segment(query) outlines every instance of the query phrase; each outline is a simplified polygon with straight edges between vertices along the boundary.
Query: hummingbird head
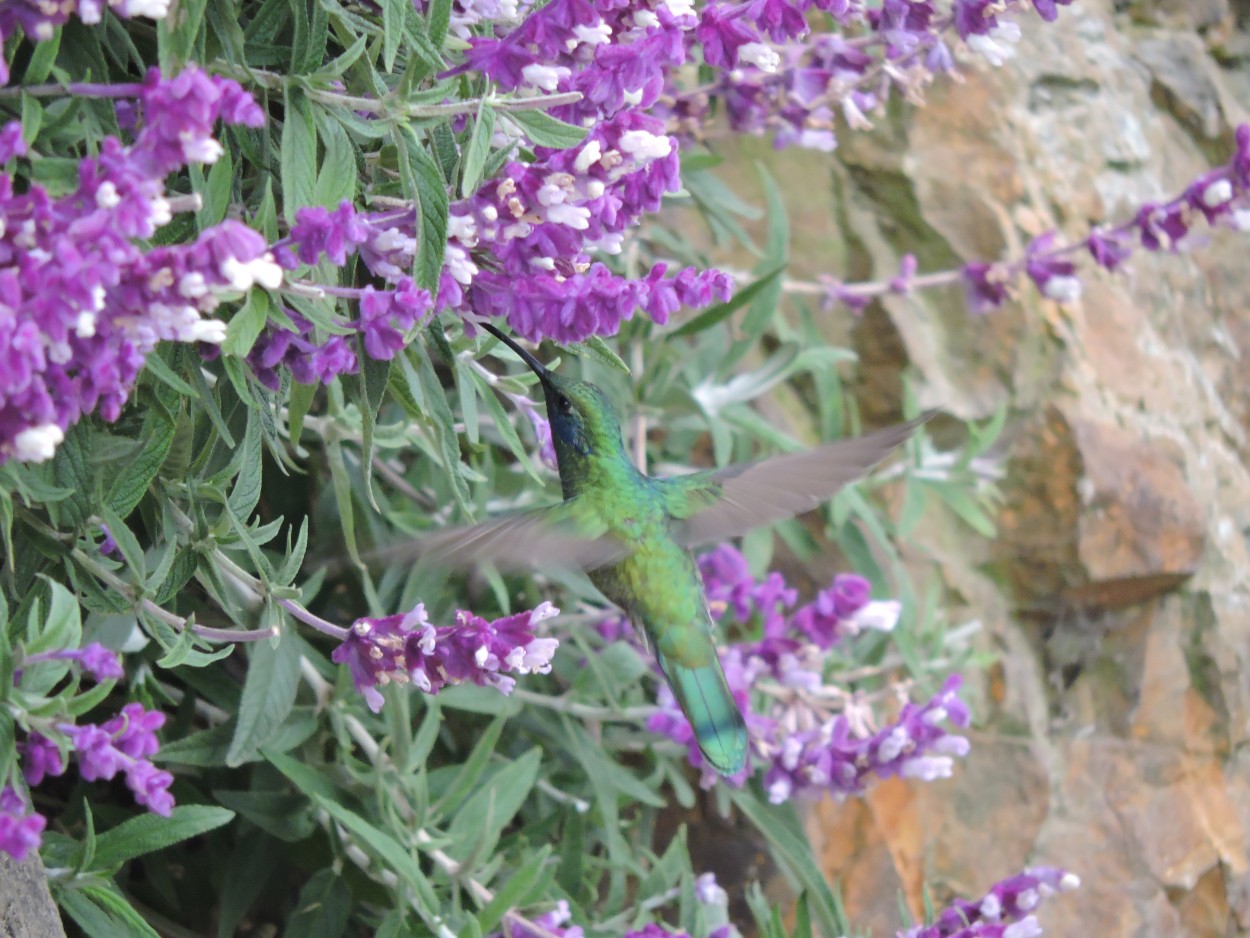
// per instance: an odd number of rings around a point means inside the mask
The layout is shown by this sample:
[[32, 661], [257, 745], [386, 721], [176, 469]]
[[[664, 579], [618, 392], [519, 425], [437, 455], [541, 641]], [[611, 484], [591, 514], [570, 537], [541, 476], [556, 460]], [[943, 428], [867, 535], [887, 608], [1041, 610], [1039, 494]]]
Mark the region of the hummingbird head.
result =
[[562, 475], [596, 455], [614, 456], [623, 450], [620, 426], [611, 402], [600, 388], [592, 383], [554, 373], [509, 337], [488, 323], [481, 323], [482, 327], [514, 351], [538, 376], [543, 387], [553, 442]]

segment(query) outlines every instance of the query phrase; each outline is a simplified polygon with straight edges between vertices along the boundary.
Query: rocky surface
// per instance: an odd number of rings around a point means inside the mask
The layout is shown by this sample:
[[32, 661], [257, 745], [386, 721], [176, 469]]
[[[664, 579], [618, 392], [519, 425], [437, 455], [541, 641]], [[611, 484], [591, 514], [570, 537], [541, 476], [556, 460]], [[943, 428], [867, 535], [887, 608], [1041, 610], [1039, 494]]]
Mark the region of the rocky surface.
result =
[[65, 933], [55, 904], [49, 892], [43, 866], [36, 855], [19, 864], [6, 853], [0, 853], [0, 938], [64, 938]]
[[[958, 293], [892, 299], [866, 314], [853, 335], [865, 358], [862, 388], [894, 406], [893, 368], [910, 362], [923, 403], [945, 406], [963, 418], [984, 418], [1005, 406], [1011, 414], [1001, 453], [1006, 473], [998, 539], [983, 541], [934, 512], [917, 538], [917, 564], [936, 567], [949, 590], [952, 620], [980, 619], [999, 664], [972, 682], [981, 728], [953, 780], [931, 785], [884, 784], [863, 801], [820, 805], [810, 824], [827, 869], [842, 881], [852, 922], [891, 935], [900, 891], [919, 914], [925, 881], [943, 898], [980, 895], [995, 879], [1030, 864], [1057, 864], [1079, 873], [1083, 887], [1042, 910], [1046, 934], [1117, 936], [1233, 935], [1250, 933], [1250, 687], [1247, 682], [1250, 647], [1250, 443], [1250, 281], [1245, 234], [1224, 231], [1182, 256], [1137, 255], [1122, 276], [1086, 271], [1083, 299], [1061, 307], [1026, 289], [1007, 309], [971, 320]], [[1091, 222], [1122, 219], [1143, 201], [1168, 197], [1230, 152], [1231, 131], [1250, 105], [1250, 43], [1238, 23], [1242, 4], [1081, 0], [1048, 26], [1023, 15], [1020, 53], [1002, 69], [969, 68], [965, 84], [934, 86], [925, 106], [867, 135], [846, 135], [834, 168], [836, 216], [849, 235], [839, 276], [892, 276], [903, 253], [917, 254], [923, 270], [1019, 253], [1031, 238], [1051, 228], [1081, 238]], [[829, 272], [828, 256], [799, 260]]]

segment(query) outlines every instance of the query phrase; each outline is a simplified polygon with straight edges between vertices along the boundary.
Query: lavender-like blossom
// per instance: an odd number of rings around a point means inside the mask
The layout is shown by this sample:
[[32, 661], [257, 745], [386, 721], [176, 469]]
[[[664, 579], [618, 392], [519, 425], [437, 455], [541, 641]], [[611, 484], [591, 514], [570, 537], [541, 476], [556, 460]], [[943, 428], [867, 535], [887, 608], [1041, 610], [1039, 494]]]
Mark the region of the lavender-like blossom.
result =
[[[84, 781], [109, 780], [122, 771], [137, 803], [162, 816], [170, 816], [175, 801], [168, 791], [173, 779], [171, 774], [157, 768], [149, 759], [159, 748], [156, 732], [164, 723], [165, 715], [158, 711], [148, 711], [136, 702], [125, 706], [120, 714], [101, 725], [57, 723], [55, 729], [66, 738]], [[32, 787], [41, 783], [45, 777], [62, 775], [67, 767], [57, 743], [37, 732], [32, 732], [19, 748], [24, 757], [23, 774]]]
[[[34, 183], [18, 195], [10, 175], [0, 173], [0, 404], [0, 460], [41, 461], [50, 458], [70, 425], [94, 411], [110, 421], [118, 417], [146, 357], [160, 340], [219, 343], [225, 338], [225, 324], [208, 318], [223, 299], [241, 294], [256, 283], [275, 288], [282, 277], [261, 235], [232, 220], [203, 231], [195, 243], [144, 250], [136, 241], [149, 238], [172, 218], [162, 181], [167, 174], [192, 162], [212, 162], [221, 151], [209, 134], [216, 120], [258, 127], [264, 116], [237, 83], [190, 69], [169, 80], [154, 69], [135, 91], [146, 122], [129, 148], [111, 136], [102, 141], [98, 155], [80, 161], [78, 189], [57, 199]], [[22, 155], [20, 128], [11, 123], [0, 135], [4, 148]]]
[[1080, 887], [1080, 879], [1074, 874], [1055, 867], [1034, 867], [994, 885], [984, 897], [976, 902], [957, 900], [941, 912], [933, 924], [915, 926], [897, 933], [897, 938], [1033, 938], [1043, 932], [1033, 913], [1044, 898]]
[[377, 688], [391, 683], [412, 684], [425, 693], [436, 694], [447, 685], [466, 683], [495, 687], [505, 694], [511, 693], [516, 681], [510, 674], [548, 673], [558, 640], [538, 637], [533, 629], [539, 622], [557, 615], [559, 610], [546, 601], [533, 610], [488, 621], [465, 610], [457, 611], [454, 626], [435, 626], [429, 623], [423, 603], [408, 613], [378, 618], [360, 618], [352, 625], [345, 640], [332, 653], [332, 661], [348, 666], [355, 686], [375, 713], [380, 710], [384, 699]]
[[0, 791], [0, 850], [6, 852], [17, 862], [23, 862], [31, 851], [37, 851], [42, 841], [42, 833], [46, 825], [46, 819], [29, 807], [13, 787], [5, 786]]
[[[489, 938], [524, 938], [585, 938], [585, 930], [580, 926], [571, 924], [572, 914], [568, 901], [563, 899], [558, 901], [553, 909], [531, 919], [512, 918], [509, 922], [507, 932], [492, 932]], [[642, 930], [630, 930], [622, 934], [622, 938], [691, 938], [685, 931], [674, 931], [650, 922]], [[731, 931], [726, 925], [712, 931], [707, 938], [729, 938]]]
[[[81, 649], [64, 649], [40, 653], [28, 656], [22, 662], [23, 668], [39, 662], [53, 660], [70, 661], [78, 664], [83, 673], [97, 682], [121, 679], [124, 675], [124, 670], [117, 654], [99, 643], [91, 643]], [[15, 672], [15, 682], [20, 678], [21, 668]]]
[[[870, 601], [870, 585], [861, 577], [844, 573], [807, 605], [797, 606], [797, 594], [776, 571], [759, 581], [752, 577], [745, 559], [732, 547], [723, 545], [698, 558], [713, 616], [731, 619], [762, 637], [758, 641], [732, 644], [720, 654], [728, 684], [745, 716], [755, 758], [765, 766], [764, 785], [774, 803], [794, 796], [827, 792], [839, 797], [862, 792], [871, 779], [895, 775], [928, 780], [951, 775], [953, 759], [968, 752], [968, 740], [945, 730], [944, 725], [968, 726], [969, 713], [957, 695], [962, 679], [951, 675], [937, 694], [925, 704], [906, 703], [894, 721], [877, 730], [874, 715], [862, 700], [825, 681], [824, 658], [831, 645], [866, 628], [890, 631], [898, 620], [899, 605], [892, 601]], [[703, 785], [712, 785], [720, 777], [704, 764], [693, 731], [666, 685], [658, 692], [659, 711], [648, 720], [648, 728], [686, 746], [690, 763], [703, 769]], [[746, 769], [728, 783], [741, 786], [749, 773]]]

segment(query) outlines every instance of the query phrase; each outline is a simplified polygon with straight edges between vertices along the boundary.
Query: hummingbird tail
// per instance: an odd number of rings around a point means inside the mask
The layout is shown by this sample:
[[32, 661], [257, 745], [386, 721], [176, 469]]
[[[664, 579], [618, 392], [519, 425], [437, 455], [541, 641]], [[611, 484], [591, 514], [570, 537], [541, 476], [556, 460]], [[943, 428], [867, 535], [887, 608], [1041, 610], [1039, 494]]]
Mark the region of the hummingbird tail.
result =
[[730, 691], [719, 660], [714, 656], [711, 664], [698, 667], [687, 667], [669, 659], [656, 648], [657, 659], [680, 707], [690, 722], [704, 758], [720, 774], [730, 776], [740, 772], [746, 765], [748, 750], [748, 735], [744, 719]]

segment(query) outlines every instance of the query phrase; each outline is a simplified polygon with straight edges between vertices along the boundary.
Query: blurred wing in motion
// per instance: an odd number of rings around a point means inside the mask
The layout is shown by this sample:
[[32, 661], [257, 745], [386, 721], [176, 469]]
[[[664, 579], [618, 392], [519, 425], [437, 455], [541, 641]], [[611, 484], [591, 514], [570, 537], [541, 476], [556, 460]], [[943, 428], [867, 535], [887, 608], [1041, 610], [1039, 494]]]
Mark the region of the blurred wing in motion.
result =
[[428, 536], [383, 547], [364, 555], [367, 565], [376, 562], [385, 565], [422, 561], [439, 567], [464, 568], [479, 564], [490, 564], [502, 570], [515, 570], [559, 566], [589, 570], [622, 559], [627, 553], [621, 541], [611, 535], [596, 513], [587, 510], [578, 497], [559, 504], [492, 519], [478, 524], [456, 527], [433, 533]]
[[676, 520], [673, 535], [683, 546], [692, 547], [740, 535], [755, 527], [782, 520], [811, 509], [830, 499], [840, 488], [861, 477], [909, 437], [938, 411], [930, 411], [910, 421], [853, 438], [802, 451], [665, 480], [669, 514]]

